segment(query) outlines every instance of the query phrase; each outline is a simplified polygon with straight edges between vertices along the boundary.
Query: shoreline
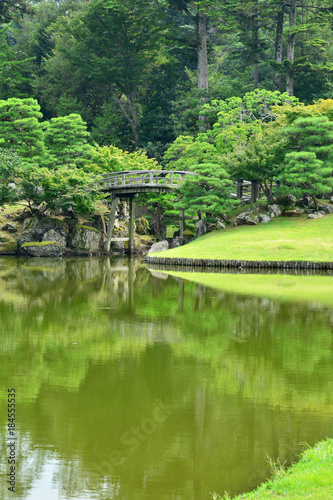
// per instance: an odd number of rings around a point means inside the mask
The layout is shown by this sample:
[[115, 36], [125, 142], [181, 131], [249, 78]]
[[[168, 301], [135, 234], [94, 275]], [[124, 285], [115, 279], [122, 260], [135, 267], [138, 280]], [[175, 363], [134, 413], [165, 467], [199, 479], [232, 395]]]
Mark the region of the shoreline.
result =
[[[333, 439], [329, 438], [325, 438], [301, 453], [298, 461], [294, 462], [289, 468], [285, 469], [282, 465], [277, 464], [273, 476], [252, 491], [235, 496], [232, 496], [233, 500], [258, 500], [288, 498], [292, 499], [301, 498], [305, 499], [310, 498], [314, 498], [317, 500], [325, 500], [333, 497]], [[215, 496], [216, 499], [220, 499], [231, 500], [231, 496]]]
[[270, 261], [264, 260], [240, 260], [218, 259], [200, 259], [186, 258], [164, 257], [153, 257], [145, 256], [144, 261], [148, 264], [170, 266], [211, 267], [219, 268], [264, 269], [284, 269], [307, 270], [333, 270], [333, 261], [278, 261], [274, 260]]

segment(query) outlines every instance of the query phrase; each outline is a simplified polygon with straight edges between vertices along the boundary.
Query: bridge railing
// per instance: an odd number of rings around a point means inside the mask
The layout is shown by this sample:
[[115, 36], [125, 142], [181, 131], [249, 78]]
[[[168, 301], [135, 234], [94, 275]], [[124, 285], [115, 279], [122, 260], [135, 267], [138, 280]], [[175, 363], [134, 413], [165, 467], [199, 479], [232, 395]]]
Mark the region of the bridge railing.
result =
[[153, 170], [148, 171], [146, 170], [137, 170], [135, 171], [126, 171], [111, 173], [107, 173], [97, 176], [96, 183], [103, 189], [110, 189], [118, 187], [143, 186], [157, 186], [178, 187], [181, 182], [184, 181], [186, 176], [191, 175], [197, 175], [193, 172], [179, 171]]

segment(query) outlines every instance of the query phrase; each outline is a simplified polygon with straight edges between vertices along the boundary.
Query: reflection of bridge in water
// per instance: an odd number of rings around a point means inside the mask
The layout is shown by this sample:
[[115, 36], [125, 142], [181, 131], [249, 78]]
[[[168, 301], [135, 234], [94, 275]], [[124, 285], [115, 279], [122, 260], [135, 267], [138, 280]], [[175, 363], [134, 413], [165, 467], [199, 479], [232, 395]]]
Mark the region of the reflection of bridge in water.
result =
[[[111, 206], [107, 233], [106, 248], [109, 253], [111, 241], [129, 241], [129, 252], [132, 253], [134, 246], [134, 213], [135, 205], [134, 200], [139, 194], [148, 193], [164, 193], [179, 188], [180, 184], [184, 181], [186, 176], [192, 176], [197, 174], [192, 172], [178, 171], [154, 170], [139, 170], [135, 171], [125, 171], [114, 173], [108, 173], [98, 176], [97, 185], [103, 191], [111, 195]], [[129, 238], [112, 238], [116, 214], [117, 205], [120, 198], [129, 198], [129, 204], [130, 217], [129, 226]], [[180, 229], [182, 233], [184, 229], [184, 211], [180, 211]]]

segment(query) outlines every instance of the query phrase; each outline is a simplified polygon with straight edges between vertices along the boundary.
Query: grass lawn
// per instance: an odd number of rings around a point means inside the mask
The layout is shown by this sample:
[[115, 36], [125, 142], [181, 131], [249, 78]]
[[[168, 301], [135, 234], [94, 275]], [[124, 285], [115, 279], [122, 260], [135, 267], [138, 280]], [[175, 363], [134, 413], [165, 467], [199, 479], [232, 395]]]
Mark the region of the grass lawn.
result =
[[[303, 499], [324, 500], [333, 499], [333, 439], [328, 439], [319, 443], [313, 448], [307, 450], [303, 453], [299, 462], [294, 464], [291, 468], [286, 471], [282, 468], [277, 468], [273, 478], [262, 484], [259, 488], [252, 492], [235, 497], [234, 500], [250, 500], [279, 499], [298, 500]], [[224, 497], [215, 496], [216, 499]], [[225, 499], [231, 498], [225, 495]]]
[[171, 275], [212, 288], [227, 292], [248, 295], [264, 296], [272, 299], [281, 301], [306, 302], [315, 302], [330, 306], [333, 306], [333, 276], [305, 275], [263, 274], [242, 274], [214, 273], [192, 272], [162, 271]]
[[294, 218], [281, 217], [273, 219], [267, 224], [260, 224], [253, 226], [232, 227], [210, 233], [184, 246], [150, 255], [150, 256], [205, 259], [264, 260], [294, 260], [317, 261], [333, 261], [333, 213], [319, 219], [310, 219], [306, 217]]

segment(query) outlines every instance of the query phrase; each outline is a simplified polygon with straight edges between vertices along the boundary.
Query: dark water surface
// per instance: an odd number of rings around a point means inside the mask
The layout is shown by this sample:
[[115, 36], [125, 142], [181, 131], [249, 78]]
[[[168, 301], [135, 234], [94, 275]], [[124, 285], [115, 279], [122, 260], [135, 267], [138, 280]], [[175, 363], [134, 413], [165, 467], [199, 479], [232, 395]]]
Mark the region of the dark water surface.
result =
[[[36, 500], [81, 499], [161, 500], [210, 499], [213, 492], [235, 494], [252, 489], [270, 473], [267, 457], [291, 462], [305, 445], [333, 435], [333, 354], [332, 350], [333, 308], [319, 304], [276, 301], [264, 297], [229, 294], [150, 271], [137, 261], [110, 261], [106, 259], [30, 259], [0, 258], [0, 391], [1, 475], [0, 498]], [[6, 482], [8, 447], [7, 388], [16, 389], [16, 493], [8, 491]]]

